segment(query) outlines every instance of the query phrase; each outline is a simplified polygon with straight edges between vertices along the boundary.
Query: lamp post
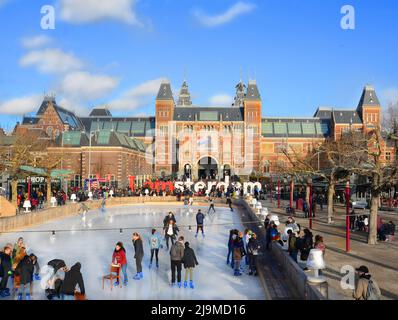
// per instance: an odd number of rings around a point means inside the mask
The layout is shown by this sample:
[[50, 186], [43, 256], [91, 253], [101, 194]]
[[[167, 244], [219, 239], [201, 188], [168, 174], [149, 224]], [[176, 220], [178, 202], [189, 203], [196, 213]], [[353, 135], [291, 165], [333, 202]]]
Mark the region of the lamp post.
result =
[[291, 178], [290, 185], [290, 200], [289, 204], [290, 208], [293, 208], [293, 197], [294, 187], [294, 183], [293, 178]]
[[349, 252], [350, 250], [350, 183], [351, 182], [347, 181], [345, 190], [346, 206], [346, 252]]
[[89, 185], [88, 189], [90, 193], [91, 190], [91, 155], [92, 143], [92, 139], [93, 133], [94, 135], [96, 131], [90, 131], [89, 140], [89, 156], [88, 173], [88, 181]]

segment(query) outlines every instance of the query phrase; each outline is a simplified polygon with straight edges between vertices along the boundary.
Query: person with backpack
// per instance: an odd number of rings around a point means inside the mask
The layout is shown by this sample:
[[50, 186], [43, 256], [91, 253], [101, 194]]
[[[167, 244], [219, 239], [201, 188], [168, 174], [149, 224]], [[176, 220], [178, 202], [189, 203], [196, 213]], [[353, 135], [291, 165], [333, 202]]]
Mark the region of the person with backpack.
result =
[[377, 284], [372, 278], [368, 268], [365, 266], [361, 266], [356, 269], [359, 277], [356, 287], [353, 293], [353, 297], [357, 300], [380, 300], [381, 294], [380, 288]]
[[180, 235], [177, 242], [173, 244], [170, 250], [171, 266], [171, 271], [172, 275], [171, 286], [174, 286], [176, 281], [176, 272], [177, 274], [177, 279], [178, 287], [181, 288], [181, 279], [182, 263], [184, 256], [185, 247], [184, 246], [184, 237]]
[[137, 272], [135, 276], [132, 278], [135, 280], [141, 280], [143, 277], [142, 266], [142, 262], [144, 255], [143, 243], [141, 237], [138, 233], [134, 232], [132, 237], [133, 245], [134, 245], [135, 253], [134, 257], [136, 261], [136, 266]]
[[199, 208], [197, 215], [196, 216], [197, 228], [195, 237], [199, 236], [198, 235], [199, 229], [200, 231], [201, 229], [203, 238], [205, 237], [204, 230], [204, 222], [205, 216], [201, 211]]
[[[118, 265], [123, 274], [124, 280], [124, 284], [126, 287], [128, 283], [127, 268], [127, 264], [126, 251], [124, 247], [122, 242], [118, 242], [115, 247], [115, 249], [112, 256], [112, 262], [114, 265]], [[119, 286], [119, 282], [117, 280], [114, 284], [115, 287]]]
[[159, 235], [156, 230], [157, 229], [152, 229], [152, 234], [149, 239], [149, 243], [151, 252], [151, 255], [149, 267], [150, 269], [152, 266], [153, 259], [154, 255], [156, 259], [156, 267], [159, 268], [159, 262], [158, 257], [159, 249], [162, 248], [161, 239]]
[[188, 274], [189, 276], [190, 284], [190, 288], [194, 290], [193, 275], [193, 270], [195, 266], [199, 265], [194, 251], [190, 246], [189, 242], [185, 242], [185, 246], [183, 260], [182, 260], [184, 265], [185, 271], [184, 288], [188, 288]]

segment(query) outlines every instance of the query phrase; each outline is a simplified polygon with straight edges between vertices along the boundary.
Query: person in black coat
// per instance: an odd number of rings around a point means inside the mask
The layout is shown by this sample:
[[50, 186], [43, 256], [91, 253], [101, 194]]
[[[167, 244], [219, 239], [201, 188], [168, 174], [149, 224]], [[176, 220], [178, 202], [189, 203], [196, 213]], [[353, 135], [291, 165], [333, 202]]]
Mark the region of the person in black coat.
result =
[[184, 288], [187, 288], [188, 284], [187, 282], [188, 280], [188, 275], [189, 273], [190, 283], [190, 288], [194, 290], [193, 275], [193, 269], [199, 264], [198, 262], [194, 251], [190, 246], [189, 242], [185, 242], [185, 247], [184, 254], [182, 262], [183, 262], [185, 270], [185, 275]]
[[199, 236], [198, 235], [199, 230], [203, 231], [202, 232], [202, 236], [204, 237], [204, 222], [205, 216], [201, 211], [199, 208], [197, 215], [196, 216], [197, 228], [195, 237]]
[[83, 277], [81, 273], [81, 265], [78, 261], [75, 265], [73, 265], [69, 271], [65, 273], [65, 277], [62, 283], [60, 291], [62, 295], [63, 300], [74, 300], [75, 290], [77, 284], [79, 287], [81, 295], [85, 295], [85, 289], [84, 284]]
[[137, 273], [133, 278], [135, 280], [139, 280], [143, 278], [142, 265], [142, 260], [144, 256], [143, 242], [142, 241], [141, 236], [137, 233], [133, 233], [133, 237], [132, 238], [134, 246], [135, 251], [135, 255], [134, 257], [136, 261], [136, 265]]
[[164, 228], [166, 228], [169, 224], [170, 221], [173, 221], [174, 224], [176, 224], [176, 219], [173, 213], [174, 212], [169, 212], [168, 215], [166, 215], [163, 221]]
[[257, 257], [259, 253], [260, 247], [259, 241], [257, 240], [257, 236], [254, 232], [249, 240], [248, 245], [248, 250], [249, 262], [250, 270], [249, 275], [253, 275], [257, 276], [257, 264], [256, 266], [257, 261]]
[[10, 293], [8, 288], [7, 287], [9, 277], [12, 272], [12, 264], [11, 260], [12, 248], [5, 246], [3, 252], [0, 252], [0, 275], [1, 279], [0, 286], [0, 295], [1, 297], [5, 297], [10, 296]]
[[20, 287], [21, 291], [18, 295], [18, 300], [22, 300], [24, 295], [26, 300], [30, 300], [31, 287], [31, 283], [33, 280], [34, 265], [33, 264], [30, 256], [26, 255], [18, 264], [15, 270], [15, 274], [19, 277], [20, 281]]

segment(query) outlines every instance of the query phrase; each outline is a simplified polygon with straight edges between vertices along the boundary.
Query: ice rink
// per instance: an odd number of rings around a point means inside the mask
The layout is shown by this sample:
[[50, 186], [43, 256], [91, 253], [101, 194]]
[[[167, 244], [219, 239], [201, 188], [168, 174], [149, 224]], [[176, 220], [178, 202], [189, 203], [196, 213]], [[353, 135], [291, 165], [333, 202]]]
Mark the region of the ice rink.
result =
[[[25, 230], [56, 230], [54, 238], [50, 232], [38, 233], [21, 233], [1, 234], [0, 245], [4, 246], [7, 242], [15, 243], [19, 236], [23, 236], [29, 252], [37, 255], [41, 266], [56, 258], [64, 260], [69, 267], [80, 261], [88, 299], [122, 300], [141, 299], [147, 300], [184, 299], [203, 300], [207, 299], [222, 300], [267, 299], [258, 278], [245, 274], [240, 277], [234, 277], [232, 268], [226, 264], [228, 234], [231, 228], [244, 229], [236, 212], [232, 212], [227, 208], [216, 208], [216, 213], [211, 222], [208, 216], [205, 220], [205, 239], [200, 235], [195, 239], [196, 224], [195, 215], [199, 208], [206, 213], [207, 207], [192, 206], [193, 212], [189, 212], [187, 207], [164, 205], [139, 205], [124, 207], [107, 208], [105, 213], [94, 211], [88, 212], [85, 223], [79, 215], [45, 224]], [[192, 225], [192, 232], [186, 227], [180, 228], [180, 233], [196, 252], [199, 263], [194, 272], [195, 289], [171, 288], [170, 283], [171, 276], [169, 252], [164, 248], [159, 253], [160, 267], [149, 269], [150, 250], [147, 240], [154, 225], [160, 233], [163, 219], [169, 210], [175, 212], [178, 225]], [[111, 292], [109, 281], [105, 285], [105, 290], [102, 289], [102, 276], [108, 274], [114, 248], [117, 241], [123, 241], [127, 252], [129, 282], [127, 287], [114, 287]], [[136, 272], [131, 234], [136, 231], [144, 237], [144, 246], [145, 256], [143, 262], [144, 279], [139, 281], [132, 279]], [[33, 300], [46, 299], [44, 292], [40, 287], [39, 282], [34, 281]], [[115, 228], [111, 231], [95, 231], [95, 229]], [[90, 230], [92, 231], [79, 231], [79, 229]], [[57, 230], [73, 230], [63, 232]], [[13, 286], [10, 279], [9, 287]], [[119, 229], [123, 229], [121, 234]]]

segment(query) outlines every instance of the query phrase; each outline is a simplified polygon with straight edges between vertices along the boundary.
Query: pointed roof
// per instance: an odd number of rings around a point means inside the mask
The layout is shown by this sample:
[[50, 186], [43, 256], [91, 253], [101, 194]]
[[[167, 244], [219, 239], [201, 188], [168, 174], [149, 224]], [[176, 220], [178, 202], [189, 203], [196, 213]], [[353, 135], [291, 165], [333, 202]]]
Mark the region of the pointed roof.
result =
[[374, 87], [370, 85], [366, 85], [363, 90], [358, 106], [358, 110], [362, 110], [362, 107], [366, 106], [375, 107], [379, 107], [380, 105], [380, 103], [375, 91]]
[[261, 101], [261, 98], [256, 81], [254, 80], [249, 80], [248, 88], [247, 89], [246, 100], [249, 101]]
[[241, 79], [239, 83], [235, 86], [236, 90], [236, 94], [234, 99], [234, 103], [233, 106], [238, 107], [242, 107], [243, 105], [244, 99], [246, 95], [245, 90], [246, 92], [246, 86]]
[[174, 102], [173, 94], [171, 89], [171, 85], [169, 81], [167, 80], [163, 80], [160, 86], [156, 100], [173, 100]]
[[178, 105], [183, 106], [188, 106], [192, 105], [192, 103], [190, 94], [187, 82], [184, 80], [180, 90], [178, 102]]

